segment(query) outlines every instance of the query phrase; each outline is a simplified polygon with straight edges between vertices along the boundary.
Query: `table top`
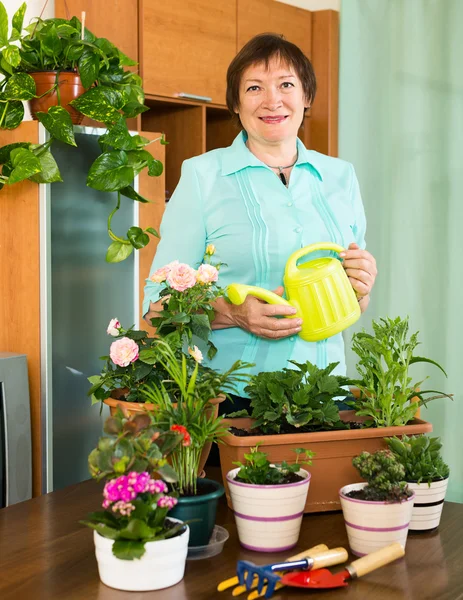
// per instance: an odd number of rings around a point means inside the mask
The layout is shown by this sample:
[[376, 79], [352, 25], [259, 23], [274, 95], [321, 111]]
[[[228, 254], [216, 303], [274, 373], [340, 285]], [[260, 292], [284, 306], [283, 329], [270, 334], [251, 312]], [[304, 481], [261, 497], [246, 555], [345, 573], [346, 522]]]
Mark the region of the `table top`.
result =
[[[232, 599], [231, 591], [217, 592], [216, 587], [219, 582], [234, 575], [237, 560], [244, 559], [262, 564], [287, 558], [288, 554], [262, 554], [244, 550], [239, 544], [232, 511], [228, 509], [223, 498], [219, 508], [217, 522], [228, 530], [230, 535], [222, 553], [209, 559], [187, 562], [184, 580], [177, 585], [157, 592], [124, 592], [111, 589], [100, 582], [94, 553], [93, 532], [77, 522], [96, 509], [101, 501], [101, 485], [88, 481], [0, 510], [0, 599], [5, 600], [72, 600], [76, 599], [95, 600], [189, 600]], [[278, 600], [296, 600], [303, 597], [328, 600], [336, 599], [412, 600], [416, 599], [463, 600], [463, 504], [445, 503], [440, 527], [436, 532], [409, 535], [405, 558], [353, 582], [347, 588], [321, 591], [308, 591], [285, 587], [273, 596]], [[293, 554], [323, 542], [330, 547], [349, 546], [341, 512], [304, 515], [298, 547], [289, 553]]]

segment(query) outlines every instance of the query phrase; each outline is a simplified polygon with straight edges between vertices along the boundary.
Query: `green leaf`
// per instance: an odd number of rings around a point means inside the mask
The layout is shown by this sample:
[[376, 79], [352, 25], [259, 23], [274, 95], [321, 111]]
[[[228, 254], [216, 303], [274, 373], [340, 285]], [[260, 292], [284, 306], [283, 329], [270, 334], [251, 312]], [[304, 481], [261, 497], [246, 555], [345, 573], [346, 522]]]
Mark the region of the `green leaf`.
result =
[[138, 64], [137, 61], [131, 59], [125, 54], [122, 51], [118, 50], [119, 56], [119, 64], [122, 66], [134, 66]]
[[149, 203], [150, 201], [142, 196], [137, 192], [136, 192], [132, 186], [128, 186], [122, 189], [121, 188], [120, 193], [126, 197], [130, 198], [130, 199], [144, 203]]
[[78, 61], [79, 71], [83, 88], [89, 89], [96, 80], [98, 78], [100, 58], [96, 52], [90, 48], [85, 48], [82, 53]]
[[106, 262], [113, 263], [121, 262], [127, 258], [131, 254], [133, 250], [133, 246], [130, 244], [123, 244], [120, 242], [113, 242], [108, 248], [106, 256]]
[[41, 48], [44, 54], [51, 57], [57, 57], [61, 52], [62, 48], [61, 41], [57, 33], [56, 26], [53, 24], [48, 30], [45, 36], [41, 41]]
[[[73, 38], [71, 37], [75, 35], [80, 35], [77, 29], [66, 23], [60, 23], [56, 28], [57, 33], [59, 37], [67, 39]], [[69, 59], [69, 55], [68, 53], [68, 57]]]
[[1, 69], [7, 73], [12, 74], [13, 74], [13, 70], [12, 66], [8, 63], [7, 62], [2, 56], [0, 60], [0, 65]]
[[62, 180], [58, 166], [53, 156], [49, 150], [45, 151], [41, 150], [37, 153], [33, 150], [34, 153], [37, 157], [40, 163], [41, 168], [41, 172], [29, 178], [37, 183], [46, 183], [61, 182]]
[[3, 91], [7, 98], [11, 100], [30, 100], [36, 95], [36, 87], [34, 79], [28, 73], [16, 73], [8, 79]]
[[447, 378], [447, 374], [445, 370], [436, 362], [430, 359], [422, 357], [416, 357], [416, 356], [411, 358], [410, 363], [411, 364], [422, 362], [426, 362], [427, 363], [432, 364], [440, 369], [444, 374]]
[[20, 125], [24, 117], [24, 107], [22, 101], [11, 101], [6, 103], [5, 108], [0, 104], [0, 119], [4, 114], [4, 116], [1, 128], [5, 129], [14, 129]]
[[124, 105], [123, 109], [124, 115], [128, 118], [133, 118], [144, 112], [149, 111], [149, 107], [146, 106], [137, 102], [129, 102]]
[[27, 6], [26, 7], [26, 3], [23, 3], [15, 13], [12, 19], [12, 25], [19, 33], [22, 31], [24, 18]]
[[95, 523], [88, 521], [83, 520], [78, 522], [82, 524], [97, 531], [99, 533], [104, 537], [109, 539], [116, 540], [120, 537], [120, 532], [113, 528], [108, 526], [103, 523]]
[[163, 165], [160, 161], [153, 158], [153, 159], [149, 164], [148, 168], [148, 172], [149, 176], [155, 177], [160, 176], [163, 172]]
[[20, 53], [18, 47], [14, 45], [8, 45], [2, 52], [2, 57], [7, 63], [13, 67], [19, 66], [21, 59]]
[[74, 136], [73, 127], [70, 115], [62, 106], [53, 106], [49, 108], [47, 113], [43, 112], [38, 112], [37, 115], [38, 120], [40, 121], [53, 137], [72, 146], [77, 146]]
[[148, 244], [150, 240], [149, 236], [145, 233], [143, 231], [140, 227], [132, 226], [127, 232], [127, 237], [134, 248], [139, 249], [144, 248]]
[[139, 360], [149, 365], [153, 365], [155, 364], [158, 357], [157, 353], [154, 350], [150, 349], [144, 349], [140, 351], [139, 356]]
[[191, 317], [191, 326], [193, 334], [194, 334], [204, 341], [207, 341], [210, 335], [211, 328], [209, 320], [206, 314], [192, 314]]
[[0, 1], [0, 47], [5, 46], [8, 42], [8, 17], [7, 12], [4, 5]]
[[145, 231], [151, 234], [155, 237], [160, 238], [160, 236], [158, 232], [153, 228], [151, 227], [147, 227]]
[[144, 521], [135, 518], [130, 520], [126, 528], [120, 530], [120, 537], [127, 539], [134, 540], [140, 540], [144, 539], [149, 538], [153, 535], [153, 531]]
[[18, 30], [15, 30], [17, 29], [13, 27], [10, 35], [9, 42], [11, 43], [16, 41], [20, 39], [21, 36]]
[[[16, 148], [28, 148], [32, 145], [27, 142], [18, 142], [16, 143], [9, 144], [0, 148], [0, 164], [4, 164], [10, 160], [10, 152]], [[0, 113], [1, 115], [1, 110]]]
[[84, 49], [84, 46], [79, 42], [81, 41], [72, 41], [74, 42], [70, 42], [69, 48], [67, 52], [68, 61], [69, 60], [73, 62], [74, 61], [78, 61], [78, 60], [82, 54]]
[[112, 549], [113, 555], [122, 560], [128, 560], [139, 559], [144, 555], [145, 551], [144, 543], [137, 541], [122, 540], [118, 540], [114, 542]]
[[157, 471], [164, 481], [168, 482], [169, 483], [175, 482], [179, 479], [178, 478], [176, 471], [168, 464], [165, 465], [157, 469]]
[[117, 150], [129, 150], [137, 148], [137, 144], [136, 142], [129, 133], [125, 118], [121, 116], [115, 124], [110, 128], [108, 132], [100, 137], [98, 141], [103, 150], [107, 150], [108, 146]]
[[145, 166], [148, 166], [148, 174], [151, 176], [159, 176], [163, 170], [163, 166], [161, 162], [157, 160], [146, 150], [133, 150], [127, 152], [128, 156], [129, 162], [133, 167], [137, 175]]
[[39, 160], [36, 157], [31, 150], [23, 148], [19, 148], [11, 151], [11, 161], [13, 166], [13, 170], [9, 177], [8, 183], [13, 184], [26, 179], [39, 172], [41, 168]]
[[97, 158], [91, 166], [87, 178], [87, 185], [95, 189], [102, 191], [117, 191], [130, 185], [134, 178], [134, 172], [132, 167], [128, 165], [128, 159], [127, 154], [123, 151], [112, 151], [104, 153]]
[[78, 98], [70, 102], [71, 105], [86, 116], [100, 122], [111, 124], [115, 122], [119, 119], [120, 115], [118, 111], [108, 100], [109, 95], [99, 86], [98, 87], [89, 89], [89, 90]]

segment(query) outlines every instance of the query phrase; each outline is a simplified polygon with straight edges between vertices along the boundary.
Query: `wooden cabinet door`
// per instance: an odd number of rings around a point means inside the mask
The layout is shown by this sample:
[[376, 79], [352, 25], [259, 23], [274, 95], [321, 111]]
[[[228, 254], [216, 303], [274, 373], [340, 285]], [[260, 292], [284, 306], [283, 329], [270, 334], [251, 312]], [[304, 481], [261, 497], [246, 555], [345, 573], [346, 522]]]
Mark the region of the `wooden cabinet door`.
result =
[[237, 19], [237, 40], [238, 50], [256, 34], [270, 32], [284, 35], [286, 39], [296, 44], [310, 59], [311, 53], [311, 21], [312, 15], [310, 11], [298, 8], [273, 0], [237, 0], [238, 4]]
[[236, 53], [236, 0], [156, 0], [140, 0], [141, 60], [145, 94], [175, 97], [182, 93], [208, 97], [215, 103], [225, 104], [226, 72], [229, 64]]

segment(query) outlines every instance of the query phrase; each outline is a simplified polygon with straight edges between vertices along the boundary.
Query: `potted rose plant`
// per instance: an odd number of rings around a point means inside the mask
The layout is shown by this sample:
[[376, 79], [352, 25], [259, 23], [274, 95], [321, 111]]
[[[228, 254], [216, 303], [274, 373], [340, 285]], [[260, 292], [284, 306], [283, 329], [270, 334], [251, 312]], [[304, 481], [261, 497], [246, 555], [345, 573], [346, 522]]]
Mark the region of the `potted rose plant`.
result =
[[[360, 360], [357, 368], [363, 379], [355, 380], [332, 375], [335, 363], [322, 370], [311, 364], [301, 365], [295, 364], [293, 368], [271, 373], [262, 373], [252, 377], [246, 390], [250, 398], [250, 414], [245, 418], [239, 418], [237, 413], [225, 421], [231, 429], [219, 447], [224, 480], [234, 461], [243, 460], [243, 454], [261, 440], [270, 461], [291, 460], [292, 451], [299, 446], [309, 447], [317, 454], [310, 471], [315, 485], [310, 486], [304, 512], [316, 512], [340, 509], [338, 489], [356, 480], [356, 473], [351, 459], [365, 449], [371, 453], [387, 446], [383, 437], [420, 434], [432, 431], [432, 425], [413, 416], [420, 404], [426, 401], [427, 391], [415, 392], [422, 382], [412, 383], [409, 373], [410, 366], [419, 361], [435, 364], [432, 360], [414, 356], [418, 334], [408, 337], [408, 319], [385, 319], [379, 324], [373, 322], [374, 335], [360, 334], [354, 338], [354, 349], [358, 350]], [[359, 397], [361, 388], [366, 393], [353, 403], [353, 410], [338, 410], [335, 398], [347, 396], [347, 383], [350, 387], [350, 392]], [[231, 498], [227, 489], [227, 501], [232, 508]]]
[[379, 450], [372, 454], [368, 452], [363, 452], [353, 459], [353, 465], [361, 476], [366, 482], [347, 485], [341, 488], [339, 492], [342, 509], [350, 546], [353, 553], [361, 556], [377, 550], [394, 542], [398, 542], [405, 548], [409, 526], [411, 519], [415, 495], [404, 480], [405, 474], [405, 469], [390, 450]]
[[409, 437], [405, 435], [400, 439], [396, 437], [385, 439], [390, 449], [405, 469], [405, 474], [404, 478], [410, 488], [416, 494], [410, 526], [410, 531], [418, 531], [422, 532], [433, 530], [439, 526], [441, 516], [450, 473], [448, 465], [444, 461], [440, 452], [442, 445], [439, 437], [417, 436]]
[[[302, 468], [302, 464], [311, 465], [312, 452], [302, 448], [296, 448], [296, 463], [288, 464], [285, 460], [280, 464], [270, 464], [267, 453], [260, 451], [258, 444], [244, 455], [245, 462], [236, 462], [237, 467], [228, 472], [226, 477], [232, 499], [239, 540], [242, 546], [247, 549], [262, 552], [276, 552], [288, 550], [297, 544], [308, 490], [310, 483], [310, 473]], [[303, 454], [304, 462], [299, 464], [299, 458]]]
[[176, 481], [176, 473], [167, 463], [167, 457], [183, 439], [176, 431], [161, 431], [153, 425], [151, 417], [147, 414], [138, 414], [126, 419], [120, 410], [115, 416], [107, 418], [104, 428], [106, 436], [99, 439], [98, 447], [89, 454], [89, 468], [93, 479], [106, 481], [103, 492], [102, 511], [91, 513], [82, 523], [94, 530], [94, 539], [100, 577], [103, 583], [113, 588], [131, 591], [140, 591], [160, 589], [173, 585], [183, 578], [189, 534], [188, 526], [167, 514], [177, 503], [176, 498], [168, 493], [167, 482]]

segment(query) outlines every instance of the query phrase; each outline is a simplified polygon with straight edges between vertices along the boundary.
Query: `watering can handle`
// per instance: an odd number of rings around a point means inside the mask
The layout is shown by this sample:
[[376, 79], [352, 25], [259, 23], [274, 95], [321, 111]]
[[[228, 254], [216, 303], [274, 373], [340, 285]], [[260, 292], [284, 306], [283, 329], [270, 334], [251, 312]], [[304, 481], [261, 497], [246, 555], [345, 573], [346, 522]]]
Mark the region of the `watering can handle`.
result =
[[286, 269], [286, 275], [297, 274], [297, 261], [304, 256], [312, 252], [323, 250], [331, 250], [339, 253], [345, 250], [342, 246], [331, 242], [321, 242], [306, 246], [295, 252], [290, 256], [287, 262]]
[[230, 284], [227, 288], [227, 294], [230, 301], [235, 305], [239, 305], [243, 303], [248, 295], [258, 298], [270, 304], [292, 306], [288, 301], [275, 293], [260, 287], [246, 285], [244, 284]]

